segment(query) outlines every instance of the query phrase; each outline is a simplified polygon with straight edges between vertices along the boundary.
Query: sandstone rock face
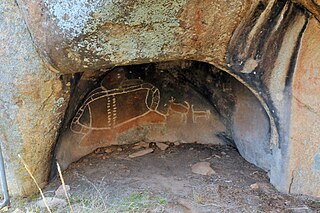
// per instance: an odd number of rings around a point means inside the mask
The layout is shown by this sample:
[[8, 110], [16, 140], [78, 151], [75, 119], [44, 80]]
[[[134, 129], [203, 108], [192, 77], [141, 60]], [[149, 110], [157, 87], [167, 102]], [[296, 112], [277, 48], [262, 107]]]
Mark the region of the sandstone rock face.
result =
[[[319, 57], [318, 38], [319, 1], [296, 0], [303, 8], [289, 1], [271, 0], [267, 1], [247, 0], [226, 1], [222, 0], [128, 1], [93, 1], [83, 0], [74, 2], [65, 0], [17, 1], [24, 16], [24, 20], [14, 0], [0, 2], [0, 57], [0, 100], [1, 126], [0, 135], [6, 158], [10, 189], [13, 194], [28, 194], [36, 190], [17, 157], [18, 153], [23, 157], [41, 186], [47, 181], [52, 150], [61, 121], [65, 119], [57, 147], [57, 159], [66, 162], [65, 166], [97, 147], [113, 144], [126, 143], [131, 139], [156, 139], [158, 135], [152, 134], [171, 126], [177, 134], [177, 123], [192, 125], [199, 120], [206, 121], [219, 120], [228, 136], [232, 135], [243, 157], [269, 171], [271, 182], [281, 191], [311, 194], [319, 197], [319, 172], [318, 134], [315, 128], [319, 125], [319, 103], [317, 74]], [[187, 80], [201, 95], [192, 97], [175, 97], [158, 82], [160, 78], [150, 79], [126, 72], [110, 71], [111, 67], [174, 60], [192, 60], [206, 62], [233, 76], [232, 80], [209, 69], [205, 72], [188, 72], [175, 78]], [[82, 74], [75, 74], [70, 88], [63, 83], [63, 78], [53, 73], [49, 69], [61, 74], [86, 72]], [[189, 94], [191, 90], [181, 86], [186, 92], [172, 86], [177, 94]], [[64, 118], [64, 114], [70, 91], [72, 98]], [[101, 142], [101, 138], [107, 135], [111, 138]], [[256, 127], [254, 134], [250, 134], [250, 128]], [[306, 150], [306, 154], [299, 155], [299, 150]], [[223, 82], [221, 86], [215, 87], [215, 82]], [[74, 151], [70, 153], [70, 147], [77, 147]], [[106, 114], [102, 119], [96, 115]], [[123, 105], [131, 109], [127, 112]], [[137, 68], [133, 73], [140, 73]], [[148, 131], [152, 128], [158, 131]]]
[[[200, 95], [199, 89], [182, 78], [188, 78], [196, 84], [206, 81], [206, 79], [213, 78], [208, 65], [197, 70], [193, 62], [186, 63], [167, 63], [144, 66], [131, 66], [115, 68], [105, 74], [100, 82], [86, 97], [75, 113], [70, 123], [60, 137], [56, 151], [57, 160], [63, 169], [73, 162], [99, 148], [113, 145], [130, 144], [141, 141], [152, 142], [173, 142], [180, 140], [190, 143], [217, 144], [226, 144], [218, 135], [227, 131], [216, 110], [211, 104]], [[222, 86], [214, 88], [208, 85], [211, 90], [222, 90]], [[224, 82], [215, 82], [219, 84]]]
[[311, 12], [318, 21], [320, 21], [320, 1], [318, 0], [292, 0], [292, 1], [302, 5], [306, 8], [307, 8], [307, 10]]
[[239, 151], [242, 156], [247, 160], [252, 163], [267, 171], [271, 169], [272, 160], [272, 152], [270, 146], [270, 122], [266, 113], [258, 100], [247, 88], [241, 87], [237, 87], [235, 94], [236, 98], [236, 103], [234, 112], [233, 116], [232, 127], [232, 136]]
[[320, 145], [319, 141], [320, 135], [319, 129], [320, 125], [320, 57], [320, 25], [315, 19], [311, 19], [303, 36], [301, 43], [301, 47], [297, 61], [297, 68], [294, 76], [292, 88], [292, 98], [290, 138], [291, 138], [290, 151], [290, 156], [292, 156], [292, 161], [289, 168], [292, 175], [292, 180], [290, 190], [293, 193], [305, 193], [320, 197], [319, 191], [320, 175]]
[[25, 161], [40, 185], [43, 186], [47, 183], [51, 159], [50, 153], [53, 147], [60, 123], [61, 123], [68, 98], [67, 90], [60, 80], [58, 75], [49, 71], [39, 56], [34, 46], [28, 30], [17, 6], [14, 1], [0, 1], [0, 92], [0, 138], [6, 165], [6, 169], [10, 193], [16, 195], [22, 195], [37, 192], [35, 186], [17, 155], [20, 155]]
[[40, 51], [49, 63], [57, 70], [64, 73], [73, 73], [81, 71], [91, 71], [111, 66], [156, 61], [162, 61], [192, 58], [201, 61], [210, 61], [216, 65], [225, 67], [225, 56], [227, 52], [227, 47], [233, 32], [250, 6], [251, 0], [236, 0], [231, 3], [222, 0], [214, 1], [207, 0], [203, 1], [195, 0], [187, 1], [183, 0], [167, 1], [150, 0], [146, 1], [124, 1], [111, 2], [106, 0], [93, 2], [88, 0], [83, 0], [74, 2], [55, 0], [30, 1], [20, 0], [20, 4], [24, 12], [32, 34]]

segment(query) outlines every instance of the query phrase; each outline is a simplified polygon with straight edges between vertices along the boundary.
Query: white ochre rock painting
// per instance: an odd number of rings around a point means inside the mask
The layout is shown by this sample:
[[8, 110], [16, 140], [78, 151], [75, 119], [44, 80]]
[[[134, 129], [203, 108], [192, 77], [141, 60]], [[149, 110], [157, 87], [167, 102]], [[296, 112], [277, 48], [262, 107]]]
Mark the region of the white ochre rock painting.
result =
[[[170, 136], [180, 131], [185, 131], [188, 126], [190, 130], [190, 125], [197, 126], [208, 126], [211, 120], [211, 113], [210, 109], [199, 109], [193, 104], [186, 100], [177, 103], [173, 97], [163, 103], [163, 110], [159, 110], [161, 94], [159, 89], [153, 85], [145, 82], [139, 79], [127, 79], [124, 72], [118, 72], [114, 71], [107, 74], [98, 88], [94, 89], [88, 96], [77, 112], [71, 123], [70, 128], [73, 133], [83, 135], [79, 144], [82, 147], [90, 146], [109, 145], [118, 144], [118, 136], [124, 134], [130, 130], [157, 125], [162, 127], [162, 132], [158, 134], [164, 139], [170, 140]], [[150, 127], [148, 131], [156, 131]]]

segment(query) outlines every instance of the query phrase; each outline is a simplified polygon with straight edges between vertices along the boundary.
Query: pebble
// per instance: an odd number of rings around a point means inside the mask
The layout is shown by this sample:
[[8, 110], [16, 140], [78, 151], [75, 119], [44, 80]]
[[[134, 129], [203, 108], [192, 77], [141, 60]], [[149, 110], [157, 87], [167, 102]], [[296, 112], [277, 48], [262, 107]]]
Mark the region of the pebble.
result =
[[102, 152], [101, 148], [99, 148], [95, 150], [94, 153], [96, 154], [100, 154]]
[[119, 152], [124, 150], [120, 147], [116, 149], [118, 150], [116, 151], [120, 151]]
[[271, 189], [269, 184], [268, 183], [258, 182], [257, 183], [251, 184], [250, 187], [252, 190], [257, 191], [261, 191], [267, 194], [270, 193], [272, 193], [272, 189]]
[[174, 143], [175, 146], [179, 146], [180, 144], [181, 143], [177, 141], [175, 142]]
[[108, 153], [109, 154], [113, 152], [114, 151], [110, 148], [106, 148], [108, 149], [105, 149], [105, 153]]
[[[56, 191], [55, 192], [55, 196], [60, 197], [65, 197], [65, 192], [63, 186], [64, 185], [60, 185]], [[70, 186], [69, 185], [65, 185], [65, 186], [67, 193], [70, 191]]]
[[163, 151], [167, 149], [169, 146], [167, 144], [159, 142], [157, 142], [156, 145], [159, 149]]
[[148, 148], [148, 149], [143, 150], [133, 153], [129, 155], [129, 158], [133, 158], [142, 156], [153, 152], [154, 150], [152, 148]]
[[149, 143], [143, 142], [138, 142], [140, 143], [136, 143], [132, 148], [134, 150], [140, 149], [143, 148], [149, 148]]
[[149, 143], [143, 142], [139, 142], [138, 144], [143, 147], [145, 148], [149, 148]]
[[210, 163], [208, 162], [201, 162], [194, 164], [192, 167], [192, 172], [197, 174], [211, 176], [216, 173], [215, 172], [210, 166]]
[[260, 188], [258, 183], [253, 183], [255, 184], [251, 184], [250, 187], [250, 188], [254, 190], [258, 190]]
[[[67, 201], [63, 199], [52, 197], [47, 197], [45, 198], [47, 203], [50, 208], [61, 207], [63, 207], [67, 205]], [[37, 205], [41, 208], [46, 208], [45, 201], [44, 203], [43, 199], [41, 200], [36, 202], [36, 206]]]
[[226, 155], [226, 152], [221, 152], [222, 155]]

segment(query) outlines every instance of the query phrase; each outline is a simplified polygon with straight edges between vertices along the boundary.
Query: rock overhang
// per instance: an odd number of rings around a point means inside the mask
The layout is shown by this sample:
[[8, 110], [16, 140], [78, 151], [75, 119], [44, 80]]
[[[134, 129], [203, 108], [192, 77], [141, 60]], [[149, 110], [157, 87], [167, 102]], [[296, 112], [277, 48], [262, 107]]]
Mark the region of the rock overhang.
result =
[[[309, 175], [308, 168], [318, 168], [313, 161], [297, 160], [296, 153], [297, 142], [290, 137], [297, 138], [301, 131], [306, 131], [308, 125], [302, 130], [290, 127], [301, 121], [292, 115], [294, 119], [290, 120], [290, 113], [297, 113], [297, 108], [310, 105], [303, 103], [291, 109], [295, 95], [304, 90], [299, 82], [299, 90], [291, 90], [297, 83], [296, 74], [303, 69], [297, 61], [301, 46], [307, 45], [314, 46], [306, 40], [302, 40], [305, 30], [311, 28], [316, 28], [318, 22], [303, 8], [293, 4], [289, 1], [246, 1], [242, 0], [234, 1], [174, 1], [170, 2], [138, 1], [101, 1], [97, 2], [79, 1], [75, 4], [65, 1], [22, 1], [18, 1], [33, 39], [48, 67], [60, 74], [83, 72], [92, 72], [102, 69], [123, 65], [176, 60], [193, 60], [206, 62], [213, 65], [230, 74], [247, 87], [260, 102], [267, 114], [271, 127], [271, 147], [274, 160], [271, 171], [271, 181], [280, 191], [293, 192], [304, 192], [303, 181], [307, 178], [314, 182], [318, 180], [316, 175]], [[303, 6], [317, 18], [319, 13], [318, 1], [296, 1]], [[54, 95], [58, 101], [66, 87], [62, 86]], [[305, 192], [309, 194], [318, 195], [316, 191], [317, 186], [313, 185], [315, 190], [309, 189]], [[49, 115], [61, 119], [62, 114], [57, 115], [47, 110]], [[45, 134], [51, 138], [55, 137], [56, 132], [49, 132]], [[317, 70], [318, 65], [311, 60], [306, 63], [316, 64], [312, 69]], [[29, 132], [27, 127], [22, 134], [26, 136]], [[301, 172], [297, 171], [294, 167], [299, 164]], [[308, 155], [319, 156], [309, 150]], [[29, 98], [22, 98], [22, 101], [30, 102]], [[308, 98], [307, 102], [313, 104], [312, 100]], [[27, 143], [30, 137], [24, 137]], [[241, 116], [234, 122], [241, 121]], [[23, 151], [28, 152], [27, 145]], [[284, 174], [285, 179], [278, 175]], [[19, 102], [15, 105], [19, 108]], [[309, 116], [304, 118], [310, 120]], [[313, 130], [312, 135], [316, 135]]]

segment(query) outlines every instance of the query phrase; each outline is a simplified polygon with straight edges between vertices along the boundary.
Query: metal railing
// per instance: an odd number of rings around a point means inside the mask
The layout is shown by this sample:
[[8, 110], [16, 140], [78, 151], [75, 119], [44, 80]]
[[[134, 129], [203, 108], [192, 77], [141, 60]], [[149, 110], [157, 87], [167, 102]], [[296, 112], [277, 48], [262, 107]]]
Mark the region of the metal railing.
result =
[[8, 188], [6, 177], [5, 170], [4, 161], [2, 153], [1, 144], [0, 145], [0, 172], [1, 186], [4, 197], [3, 201], [0, 204], [0, 209], [4, 208], [5, 207], [10, 205], [10, 201], [9, 197]]

